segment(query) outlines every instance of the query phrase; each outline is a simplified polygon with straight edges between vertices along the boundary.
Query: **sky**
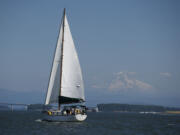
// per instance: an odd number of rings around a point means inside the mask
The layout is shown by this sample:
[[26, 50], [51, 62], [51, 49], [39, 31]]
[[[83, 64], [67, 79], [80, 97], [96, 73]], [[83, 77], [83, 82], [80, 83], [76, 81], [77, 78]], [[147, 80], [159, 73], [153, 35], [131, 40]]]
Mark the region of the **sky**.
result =
[[50, 72], [60, 24], [64, 7], [67, 11], [67, 16], [79, 58], [83, 74], [85, 89], [86, 105], [93, 106], [99, 103], [117, 103], [161, 105], [168, 106], [180, 107], [180, 37], [180, 2], [177, 0], [109, 0], [91, 0], [87, 1], [79, 0], [74, 1], [72, 0], [30, 0], [0, 0], [0, 102], [29, 103], [44, 103], [48, 82]]

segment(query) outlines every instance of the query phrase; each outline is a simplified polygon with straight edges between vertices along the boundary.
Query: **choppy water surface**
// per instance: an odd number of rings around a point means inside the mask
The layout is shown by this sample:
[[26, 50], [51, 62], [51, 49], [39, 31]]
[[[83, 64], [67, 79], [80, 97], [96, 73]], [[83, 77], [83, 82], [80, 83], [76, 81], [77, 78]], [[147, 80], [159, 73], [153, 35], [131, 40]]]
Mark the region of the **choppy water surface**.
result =
[[19, 111], [13, 112], [8, 112], [2, 111], [0, 114], [0, 135], [180, 135], [180, 115], [158, 115], [148, 114], [126, 113], [102, 113], [104, 112], [96, 113], [89, 113], [86, 121], [82, 122], [65, 122], [61, 123], [53, 122], [45, 122], [41, 121], [42, 115], [37, 112], [23, 112]]

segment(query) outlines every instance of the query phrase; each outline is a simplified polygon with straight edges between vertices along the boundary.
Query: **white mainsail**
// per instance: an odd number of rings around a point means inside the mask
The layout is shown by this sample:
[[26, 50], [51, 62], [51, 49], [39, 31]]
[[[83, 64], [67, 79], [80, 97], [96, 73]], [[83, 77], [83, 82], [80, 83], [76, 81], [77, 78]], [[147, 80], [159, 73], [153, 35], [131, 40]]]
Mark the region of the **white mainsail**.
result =
[[[56, 103], [58, 103], [58, 97], [60, 96], [75, 99], [85, 100], [84, 93], [84, 89], [82, 75], [80, 66], [77, 54], [72, 37], [67, 19], [66, 15], [65, 14], [63, 18], [64, 24], [65, 25], [61, 24], [59, 35], [56, 49], [53, 64], [50, 78], [48, 88], [45, 104]], [[60, 69], [61, 67], [61, 55], [62, 41], [64, 35], [63, 50], [62, 69]], [[60, 74], [62, 74], [61, 83], [61, 87], [60, 84]], [[64, 34], [63, 31], [63, 26], [64, 28]]]

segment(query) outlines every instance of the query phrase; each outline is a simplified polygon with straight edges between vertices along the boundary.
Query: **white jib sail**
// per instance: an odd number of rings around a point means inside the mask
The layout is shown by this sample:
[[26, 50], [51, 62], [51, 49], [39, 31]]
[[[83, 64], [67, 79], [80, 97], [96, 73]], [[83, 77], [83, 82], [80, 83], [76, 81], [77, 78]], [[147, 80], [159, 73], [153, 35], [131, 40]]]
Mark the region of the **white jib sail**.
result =
[[[67, 20], [66, 15], [64, 18], [64, 43], [63, 50], [62, 77], [61, 96], [72, 98], [76, 98], [85, 100], [84, 95], [84, 89], [82, 75], [80, 66], [78, 58], [74, 44], [70, 30]], [[56, 49], [54, 59], [48, 88], [45, 104], [56, 103], [58, 103], [58, 98], [60, 91], [60, 73], [61, 71], [60, 66], [62, 39], [63, 35], [62, 34], [62, 28], [63, 26], [61, 25], [60, 31], [59, 35]]]
[[85, 100], [84, 95], [84, 89], [82, 75], [80, 66], [77, 53], [75, 48], [74, 44], [70, 30], [66, 16], [65, 17], [64, 37], [64, 50], [63, 55], [62, 78], [62, 83], [61, 96], [69, 97], [72, 98], [76, 98]]

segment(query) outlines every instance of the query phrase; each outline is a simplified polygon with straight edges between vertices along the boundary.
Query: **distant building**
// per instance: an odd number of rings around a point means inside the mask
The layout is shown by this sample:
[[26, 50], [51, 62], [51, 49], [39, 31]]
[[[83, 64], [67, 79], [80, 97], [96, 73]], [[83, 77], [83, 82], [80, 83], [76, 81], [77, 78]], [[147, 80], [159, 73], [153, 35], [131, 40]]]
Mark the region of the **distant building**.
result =
[[88, 107], [87, 110], [87, 112], [99, 112], [99, 111], [98, 107]]

